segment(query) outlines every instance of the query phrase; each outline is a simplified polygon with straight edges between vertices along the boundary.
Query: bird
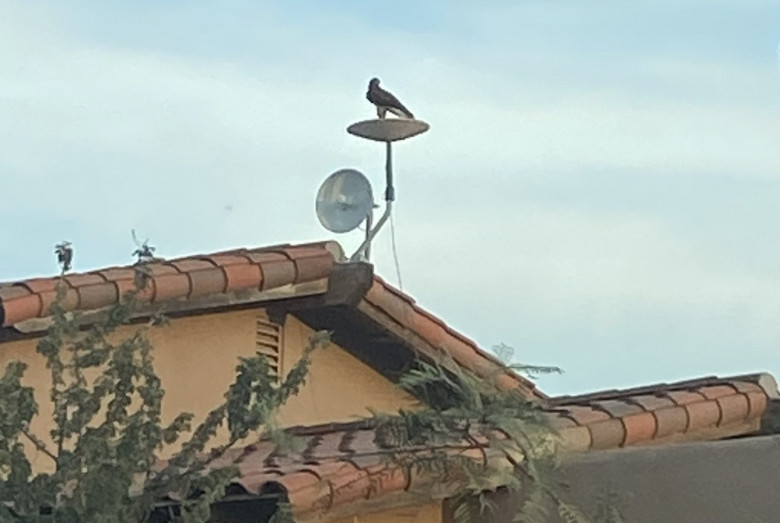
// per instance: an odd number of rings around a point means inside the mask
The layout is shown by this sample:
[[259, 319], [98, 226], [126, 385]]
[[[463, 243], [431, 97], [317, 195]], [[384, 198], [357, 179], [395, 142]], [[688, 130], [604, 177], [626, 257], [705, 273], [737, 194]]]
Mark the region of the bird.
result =
[[403, 118], [414, 119], [413, 114], [392, 94], [379, 86], [380, 82], [379, 78], [372, 78], [369, 83], [366, 95], [367, 100], [377, 107], [377, 117], [384, 120], [387, 110], [398, 116]]

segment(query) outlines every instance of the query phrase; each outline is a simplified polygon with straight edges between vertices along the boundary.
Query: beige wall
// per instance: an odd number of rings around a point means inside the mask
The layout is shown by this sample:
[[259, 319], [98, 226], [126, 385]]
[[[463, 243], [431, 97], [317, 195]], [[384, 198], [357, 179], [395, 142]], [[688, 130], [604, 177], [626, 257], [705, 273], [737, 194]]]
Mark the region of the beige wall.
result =
[[[306, 386], [298, 396], [291, 398], [281, 417], [284, 425], [314, 424], [335, 421], [353, 421], [358, 417], [368, 416], [368, 408], [381, 412], [393, 412], [402, 407], [408, 409], [415, 404], [414, 399], [378, 373], [338, 346], [332, 346], [314, 354], [310, 375]], [[283, 369], [286, 373], [295, 361], [299, 360], [301, 351], [313, 331], [294, 317], [289, 317], [285, 325], [285, 344], [282, 365]]]
[[[238, 357], [255, 354], [255, 324], [258, 314], [265, 316], [263, 310], [247, 310], [174, 319], [168, 326], [154, 329], [149, 336], [155, 347], [155, 364], [165, 390], [164, 415], [168, 420], [183, 410], [201, 416], [218, 405], [235, 374]], [[414, 405], [414, 400], [376, 372], [339, 347], [334, 345], [315, 353], [306, 386], [282, 411], [280, 421], [285, 426], [314, 424], [337, 421], [350, 421], [367, 414], [369, 407], [379, 411], [388, 412]], [[41, 413], [31, 427], [34, 434], [46, 442], [51, 427], [52, 409], [48, 401], [49, 373], [42, 358], [35, 351], [36, 340], [0, 343], [0, 364], [4, 368], [9, 361], [21, 360], [29, 365], [24, 382], [35, 387]], [[290, 315], [284, 326], [282, 360], [282, 370], [286, 373], [300, 356], [303, 347], [312, 330]], [[33, 456], [35, 468], [48, 468], [47, 458], [37, 451]]]

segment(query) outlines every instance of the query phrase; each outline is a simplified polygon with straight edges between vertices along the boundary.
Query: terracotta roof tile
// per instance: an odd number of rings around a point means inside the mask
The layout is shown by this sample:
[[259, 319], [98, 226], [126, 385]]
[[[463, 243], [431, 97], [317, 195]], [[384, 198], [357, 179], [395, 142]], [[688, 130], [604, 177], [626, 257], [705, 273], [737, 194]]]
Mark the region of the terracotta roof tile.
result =
[[378, 489], [398, 492], [408, 490], [410, 486], [410, 482], [408, 477], [403, 471], [389, 467], [381, 463], [368, 466], [362, 468], [368, 472], [377, 480], [373, 489], [369, 492], [369, 496], [375, 496], [382, 493]]
[[130, 267], [116, 267], [98, 271], [98, 272], [105, 280], [109, 281], [126, 280], [130, 280], [134, 279], [135, 273], [134, 269]]
[[158, 276], [154, 278], [155, 293], [154, 302], [160, 302], [189, 296], [190, 290], [190, 280], [186, 274], [176, 273]]
[[651, 412], [645, 412], [640, 414], [630, 415], [622, 418], [625, 431], [625, 436], [624, 441], [620, 444], [623, 446], [628, 446], [652, 440], [655, 436], [658, 426], [657, 419]]
[[674, 407], [670, 408], [662, 408], [652, 412], [656, 419], [657, 427], [655, 438], [659, 439], [668, 437], [674, 434], [682, 434], [687, 430], [688, 424], [688, 414], [684, 407]]
[[718, 385], [704, 386], [697, 389], [697, 392], [701, 394], [708, 399], [714, 399], [726, 396], [730, 396], [733, 395], [736, 389], [728, 384], [724, 384], [722, 385]]
[[[300, 471], [287, 475], [281, 476], [279, 481], [287, 491], [290, 503], [296, 507], [311, 506], [328, 493], [328, 489], [327, 485], [323, 483], [320, 477], [308, 471]], [[243, 485], [248, 491], [258, 494], [260, 493], [259, 489], [254, 489], [249, 485]], [[254, 481], [270, 480], [270, 478], [261, 476]]]
[[[79, 308], [80, 296], [76, 289], [70, 288], [66, 288], [61, 306], [66, 310], [73, 310]], [[38, 293], [41, 301], [41, 309], [39, 313], [41, 316], [45, 316], [49, 314], [51, 305], [56, 299], [57, 295], [57, 291], [46, 291]]]
[[764, 413], [767, 407], [768, 398], [767, 394], [762, 391], [760, 392], [752, 392], [744, 393], [749, 403], [749, 412], [748, 417], [755, 418]]
[[437, 348], [443, 347], [445, 343], [446, 332], [442, 325], [433, 320], [429, 315], [419, 313], [410, 315], [407, 327], [411, 328], [416, 333], [431, 345]]
[[592, 445], [592, 449], [597, 450], [611, 449], [621, 447], [625, 439], [625, 427], [620, 419], [609, 419], [607, 420], [587, 425], [591, 433]]
[[198, 257], [198, 259], [206, 260], [212, 263], [213, 265], [222, 267], [240, 264], [246, 264], [250, 263], [249, 257], [238, 254], [229, 254], [221, 254], [202, 256]]
[[[610, 391], [602, 396], [598, 393], [576, 397], [550, 398], [543, 407], [552, 426], [559, 431], [562, 448], [569, 453], [610, 449], [659, 441], [681, 441], [699, 438], [717, 439], [721, 435], [745, 434], [751, 430], [745, 419], [759, 419], [767, 405], [767, 398], [778, 396], [772, 380], [768, 375], [750, 375], [716, 380], [710, 377], [703, 387], [718, 387], [718, 393], [713, 389], [700, 393], [695, 383], [685, 382], [629, 390], [621, 396], [621, 391]], [[236, 480], [248, 493], [259, 494], [271, 484], [285, 488], [297, 516], [312, 516], [331, 508], [359, 512], [363, 503], [384, 496], [395, 495], [403, 498], [412, 485], [425, 488], [425, 476], [410, 478], [403, 470], [388, 463], [383, 457], [387, 450], [377, 445], [373, 431], [363, 422], [289, 428], [290, 433], [306, 439], [301, 450], [284, 454], [274, 450], [271, 442], [261, 442], [224, 456], [218, 465], [233, 464], [239, 468], [240, 477]], [[679, 407], [670, 399], [682, 390], [687, 392]], [[483, 454], [476, 450], [462, 454], [480, 460]], [[750, 383], [761, 384], [757, 389], [741, 385]], [[409, 502], [415, 500], [409, 493]]]
[[349, 437], [347, 448], [342, 447], [342, 451], [353, 453], [369, 452], [376, 448], [375, 435], [372, 430], [357, 430], [352, 433], [350, 439]]
[[169, 264], [181, 272], [186, 273], [209, 269], [213, 268], [215, 265], [211, 262], [201, 257], [196, 257], [192, 258], [183, 258], [175, 260], [170, 260]]
[[12, 300], [12, 299], [30, 295], [31, 293], [30, 291], [21, 285], [4, 285], [0, 286], [0, 301]]
[[581, 426], [575, 421], [569, 417], [564, 416], [559, 413], [555, 413], [550, 415], [549, 420], [550, 426], [557, 431], [561, 431], [566, 429]]
[[[151, 276], [147, 286], [139, 294], [139, 299], [157, 302], [252, 289], [269, 290], [288, 285], [327, 278], [340, 255], [340, 247], [332, 242], [296, 245], [286, 245], [255, 249], [239, 249], [208, 255], [200, 255], [146, 264], [145, 269]], [[129, 265], [122, 267], [112, 267], [86, 273], [69, 274], [64, 278], [70, 289], [63, 305], [67, 310], [92, 310], [112, 305], [129, 290], [136, 290], [136, 268]], [[5, 327], [30, 319], [47, 316], [60, 277], [30, 279], [12, 284], [0, 284], [0, 326]]]
[[689, 403], [684, 406], [688, 414], [689, 424], [688, 431], [712, 427], [718, 425], [721, 413], [717, 402], [713, 401], [703, 401], [695, 403]]
[[47, 278], [35, 278], [18, 283], [28, 289], [32, 293], [37, 293], [54, 291], [56, 288], [56, 280], [51, 279]]
[[676, 390], [668, 392], [668, 397], [678, 405], [686, 405], [686, 404], [699, 402], [705, 399], [703, 395], [697, 392], [690, 391], [686, 390]]
[[740, 422], [746, 419], [750, 410], [750, 406], [747, 397], [742, 394], [732, 395], [719, 397], [716, 401], [720, 409], [721, 416], [720, 420], [720, 424], [726, 424]]
[[369, 453], [353, 453], [355, 454], [350, 454], [344, 458], [349, 460], [353, 465], [362, 469], [370, 469], [377, 465], [377, 458], [375, 454]]
[[644, 395], [634, 396], [630, 397], [629, 401], [640, 406], [645, 410], [657, 410], [666, 407], [673, 407], [675, 404], [669, 397], [646, 394]]
[[81, 307], [86, 310], [97, 309], [103, 306], [107, 303], [114, 303], [118, 298], [118, 291], [115, 283], [107, 282], [81, 286], [77, 288], [80, 298], [79, 302]]
[[243, 264], [223, 265], [222, 268], [226, 276], [227, 280], [226, 288], [227, 292], [231, 292], [244, 289], [259, 289], [262, 281], [262, 272], [257, 264]]
[[288, 250], [284, 253], [293, 261], [296, 269], [296, 282], [307, 281], [316, 278], [316, 275], [329, 270], [332, 265], [332, 257], [328, 252], [321, 249], [310, 247], [302, 247], [294, 251]]
[[610, 415], [605, 411], [594, 409], [592, 407], [576, 405], [573, 405], [565, 409], [565, 414], [579, 425], [589, 425], [596, 422], [604, 421], [610, 419]]
[[155, 298], [156, 290], [156, 283], [154, 279], [148, 281], [142, 289], [137, 288], [135, 280], [135, 272], [134, 275], [134, 279], [122, 279], [115, 282], [117, 288], [120, 296], [124, 297], [131, 292], [137, 292], [136, 298], [141, 301], [150, 302]]
[[764, 389], [757, 383], [752, 382], [748, 381], [734, 381], [729, 384], [739, 392], [743, 393], [756, 392], [764, 392]]
[[193, 297], [226, 292], [227, 284], [227, 279], [225, 274], [221, 268], [213, 268], [193, 271], [188, 273], [191, 283], [191, 291], [190, 296]]
[[374, 489], [372, 485], [371, 478], [369, 474], [366, 470], [358, 468], [352, 463], [346, 461], [330, 472], [331, 498], [329, 505], [339, 504], [342, 505], [360, 499], [368, 499]]
[[159, 276], [174, 274], [180, 274], [180, 271], [174, 266], [161, 263], [150, 263], [145, 266], [145, 269], [155, 278]]
[[278, 252], [263, 252], [259, 253], [251, 253], [247, 256], [261, 268], [263, 280], [262, 279], [261, 289], [265, 290], [293, 283], [296, 281], [296, 270], [294, 262], [288, 257]]
[[3, 318], [3, 325], [9, 325], [31, 318], [37, 317], [41, 314], [42, 308], [42, 302], [40, 294], [28, 294], [13, 299], [7, 303], [12, 304], [14, 307], [5, 307]]
[[621, 417], [641, 413], [644, 409], [640, 406], [633, 403], [615, 399], [611, 400], [594, 401], [589, 404], [594, 408], [606, 412], [613, 417]]
[[309, 469], [303, 469], [285, 475], [284, 480], [284, 485], [288, 492], [299, 492], [303, 490], [306, 490], [319, 484], [323, 478], [315, 472]]
[[[360, 423], [342, 423], [307, 428], [317, 431], [307, 445], [307, 454], [312, 452], [323, 455], [321, 459], [312, 461], [310, 455], [292, 453], [278, 457], [277, 462], [284, 462], [288, 465], [282, 468], [264, 466], [269, 460], [252, 458], [255, 453], [267, 457], [273, 444], [267, 441], [252, 445], [250, 450], [234, 456], [232, 463], [239, 469], [240, 476], [235, 481], [249, 494], [260, 494], [270, 484], [279, 485], [285, 489], [297, 516], [306, 515], [336, 507], [358, 506], [364, 501], [395, 493], [405, 493], [410, 487], [411, 478], [399, 467], [385, 461], [382, 451], [374, 442], [373, 431], [363, 428]], [[338, 449], [343, 441], [360, 441], [361, 452], [345, 452]], [[230, 464], [223, 458], [211, 466], [223, 466]], [[426, 478], [422, 476], [416, 479], [424, 482]], [[473, 457], [481, 457], [482, 453], [478, 452]]]
[[441, 329], [442, 337], [438, 345], [433, 346], [436, 348], [445, 351], [457, 361], [461, 363], [466, 368], [478, 374], [487, 375], [496, 370], [496, 366], [491, 366], [491, 361], [487, 359], [481, 359], [475, 358], [474, 346], [468, 344], [457, 338], [443, 338], [446, 331]]
[[235, 459], [235, 464], [239, 465], [244, 470], [263, 470], [268, 468], [267, 463], [269, 457], [274, 449], [272, 446], [264, 445], [255, 445], [253, 449], [243, 453]]
[[365, 299], [383, 311], [395, 321], [402, 326], [406, 328], [410, 328], [414, 312], [413, 301], [407, 301], [400, 299], [397, 293], [392, 292], [390, 287], [379, 282], [375, 281], [366, 294]]
[[500, 361], [482, 349], [472, 340], [459, 334], [449, 327], [443, 321], [417, 305], [415, 300], [375, 276], [373, 284], [367, 292], [362, 303], [357, 308], [373, 319], [382, 314], [392, 320], [392, 326], [403, 338], [407, 332], [418, 338], [420, 342], [428, 347], [424, 352], [425, 356], [436, 357], [440, 350], [450, 355], [455, 362], [481, 376], [494, 378], [499, 386], [507, 389], [519, 387], [530, 396], [540, 399], [547, 397], [535, 388], [532, 382], [507, 369]]
[[71, 287], [77, 288], [104, 283], [106, 281], [100, 274], [92, 273], [85, 274], [74, 274], [65, 276], [65, 279]]
[[311, 446], [304, 452], [307, 458], [317, 461], [341, 454], [340, 448], [345, 434], [334, 432], [313, 437]]
[[[593, 449], [641, 444], [672, 437], [677, 440], [715, 439], [758, 430], [760, 419], [766, 409], [768, 398], [778, 397], [777, 385], [769, 374], [753, 374], [720, 379], [711, 377], [675, 383], [641, 387], [619, 391], [615, 390], [582, 395], [551, 398], [546, 402], [549, 408], [555, 409], [555, 416], [566, 416], [591, 431]], [[562, 428], [563, 435], [569, 434], [570, 428]], [[621, 430], [624, 437], [618, 442]], [[622, 429], [615, 423], [610, 421], [619, 421]]]

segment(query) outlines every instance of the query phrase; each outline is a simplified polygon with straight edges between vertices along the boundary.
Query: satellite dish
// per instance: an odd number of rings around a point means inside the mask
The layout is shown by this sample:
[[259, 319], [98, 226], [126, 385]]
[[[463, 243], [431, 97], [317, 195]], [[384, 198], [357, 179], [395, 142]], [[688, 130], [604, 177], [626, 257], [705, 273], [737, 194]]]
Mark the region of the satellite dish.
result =
[[373, 207], [373, 199], [371, 187], [367, 178], [359, 171], [352, 169], [342, 169], [330, 175], [323, 183], [318, 192], [316, 200], [316, 212], [320, 222], [328, 230], [339, 233], [351, 231], [369, 216]]

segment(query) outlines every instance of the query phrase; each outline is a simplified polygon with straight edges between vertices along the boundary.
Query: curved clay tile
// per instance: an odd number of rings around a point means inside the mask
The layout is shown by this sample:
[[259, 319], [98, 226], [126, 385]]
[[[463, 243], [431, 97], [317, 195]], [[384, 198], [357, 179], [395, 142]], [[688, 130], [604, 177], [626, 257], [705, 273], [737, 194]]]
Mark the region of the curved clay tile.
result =
[[[549, 405], [555, 409], [554, 426], [561, 423], [556, 418], [566, 417], [574, 421], [580, 427], [587, 427], [591, 436], [590, 449], [601, 449], [623, 447], [661, 441], [668, 439], [675, 441], [713, 439], [755, 432], [760, 428], [761, 419], [769, 399], [778, 397], [777, 385], [770, 374], [755, 374], [721, 379], [709, 378], [626, 390], [621, 397], [621, 391], [613, 391], [549, 399]], [[563, 427], [558, 429], [565, 441], [574, 427]], [[576, 449], [581, 450], [584, 439], [581, 432], [576, 434]]]
[[[272, 248], [242, 249], [206, 255], [199, 255], [145, 264], [143, 271], [150, 276], [144, 289], [137, 289], [137, 271], [136, 266], [112, 267], [85, 273], [65, 275], [64, 282], [68, 287], [63, 306], [66, 310], [93, 310], [112, 305], [128, 291], [139, 291], [138, 299], [157, 303], [169, 300], [205, 296], [248, 289], [265, 290], [326, 278], [335, 264], [344, 254], [334, 241], [312, 244], [276, 246]], [[56, 296], [56, 286], [64, 279], [53, 277], [30, 279], [0, 286], [0, 326], [6, 327], [31, 319], [49, 315], [49, 308]]]

